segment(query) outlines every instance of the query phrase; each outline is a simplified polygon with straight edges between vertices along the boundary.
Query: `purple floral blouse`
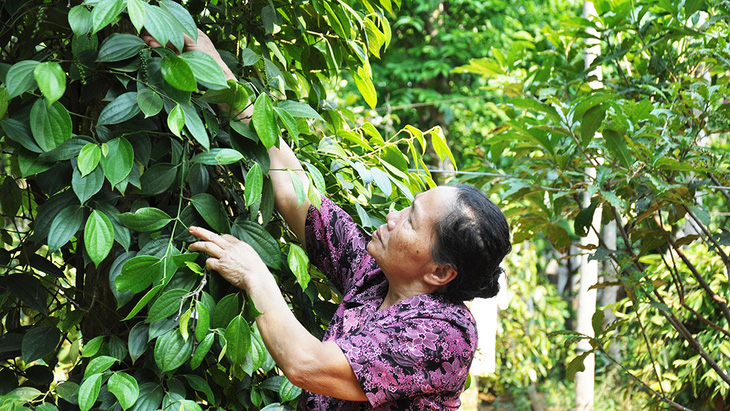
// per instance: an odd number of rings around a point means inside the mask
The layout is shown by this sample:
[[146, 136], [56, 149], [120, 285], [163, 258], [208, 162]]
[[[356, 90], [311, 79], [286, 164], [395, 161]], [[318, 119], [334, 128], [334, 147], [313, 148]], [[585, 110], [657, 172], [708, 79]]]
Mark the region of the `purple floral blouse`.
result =
[[477, 344], [476, 324], [466, 305], [453, 303], [436, 294], [411, 297], [383, 310], [377, 311], [388, 290], [388, 281], [366, 249], [369, 239], [361, 232], [348, 214], [324, 196], [321, 208], [310, 207], [306, 222], [306, 242], [310, 261], [326, 275], [342, 293], [343, 299], [332, 319], [324, 336], [325, 341], [334, 340], [343, 351], [370, 402], [355, 402], [304, 392], [299, 403], [299, 410], [442, 410], [457, 409]]

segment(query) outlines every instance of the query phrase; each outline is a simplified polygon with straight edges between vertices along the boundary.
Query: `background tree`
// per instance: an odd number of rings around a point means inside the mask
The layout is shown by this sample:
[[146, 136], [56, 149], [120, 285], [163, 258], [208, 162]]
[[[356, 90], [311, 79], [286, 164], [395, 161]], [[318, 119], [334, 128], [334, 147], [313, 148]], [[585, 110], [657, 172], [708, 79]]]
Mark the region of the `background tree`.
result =
[[[597, 289], [620, 284], [627, 297], [612, 308], [619, 319], [609, 324], [603, 324], [603, 311], [597, 311], [592, 322], [595, 337], [567, 330], [560, 333], [568, 343], [587, 339], [592, 348], [569, 362], [565, 370], [569, 376], [582, 369], [584, 357], [596, 352], [598, 361], [613, 362], [649, 394], [642, 407], [658, 407], [657, 401], [678, 409], [726, 409], [730, 387], [727, 338], [730, 328], [727, 302], [729, 269], [727, 216], [729, 168], [727, 155], [728, 63], [726, 48], [728, 3], [719, 1], [656, 2], [650, 1], [595, 1], [597, 19], [570, 19], [543, 33], [551, 46], [534, 51], [551, 57], [535, 65], [528, 49], [507, 60], [498, 55], [473, 62], [460, 70], [483, 74], [494, 86], [519, 87], [522, 95], [508, 100], [502, 110], [511, 119], [487, 141], [503, 168], [486, 167], [482, 170], [505, 175], [499, 185], [509, 205], [516, 243], [543, 234], [557, 250], [564, 252], [581, 237], [600, 229], [593, 219], [599, 209], [602, 223], [615, 222], [620, 236], [614, 249], [601, 242], [582, 247], [596, 259], [610, 262], [617, 272], [614, 279], [595, 285]], [[582, 40], [591, 36], [589, 29], [597, 31], [602, 55], [589, 67], [583, 67]], [[589, 88], [590, 73], [599, 66], [604, 74], [602, 89]], [[622, 345], [621, 360], [607, 355], [611, 345]], [[584, 206], [579, 199], [584, 192], [591, 197], [590, 205]], [[596, 176], [587, 175], [585, 167], [596, 167]], [[687, 232], [687, 223], [697, 226], [697, 231]]]
[[[306, 256], [274, 211], [266, 150], [284, 137], [300, 154], [314, 185], [358, 216], [364, 228], [378, 225], [390, 208], [410, 201], [414, 193], [435, 185], [420, 159], [429, 135], [441, 156], [451, 156], [437, 129], [423, 132], [413, 127], [384, 137], [371, 124], [359, 122], [328, 99], [326, 86], [345, 71], [370, 105], [376, 104], [369, 60], [390, 42], [390, 28], [384, 13], [393, 11], [391, 0], [357, 2], [357, 7], [338, 1], [188, 1], [184, 7], [174, 1], [114, 0], [55, 2], [48, 0], [0, 2], [2, 61], [0, 65], [1, 185], [0, 312], [0, 406], [4, 409], [202, 409], [291, 409], [301, 391], [279, 375], [252, 322], [257, 312], [243, 293], [217, 276], [200, 268], [205, 258], [184, 251], [191, 240], [186, 227], [198, 225], [233, 234], [252, 245], [275, 274], [292, 309], [310, 331], [320, 336], [340, 298], [322, 275], [309, 269]], [[198, 52], [175, 53], [183, 48], [183, 33], [195, 38], [200, 26], [222, 50], [222, 57], [241, 81], [226, 81], [214, 60]], [[171, 48], [149, 49], [137, 35], [143, 29]], [[319, 203], [310, 187], [294, 186], [299, 196]], [[253, 104], [251, 124], [239, 121], [236, 113]], [[231, 114], [217, 112], [214, 105], [224, 103], [233, 109]]]

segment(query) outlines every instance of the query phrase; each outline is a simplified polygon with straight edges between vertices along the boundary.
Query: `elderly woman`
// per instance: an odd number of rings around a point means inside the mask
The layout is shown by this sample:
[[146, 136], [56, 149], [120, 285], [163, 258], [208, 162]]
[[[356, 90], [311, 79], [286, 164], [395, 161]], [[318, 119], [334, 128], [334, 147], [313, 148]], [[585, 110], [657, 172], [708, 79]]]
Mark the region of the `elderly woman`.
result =
[[[499, 263], [510, 250], [509, 227], [503, 214], [483, 193], [469, 186], [437, 187], [417, 195], [411, 206], [387, 216], [387, 221], [370, 236], [363, 235], [349, 215], [324, 196], [319, 210], [306, 201], [300, 206], [287, 170], [295, 170], [305, 187], [310, 185], [293, 151], [281, 140], [280, 147], [269, 149], [276, 208], [305, 247], [310, 259], [340, 290], [343, 298], [321, 342], [311, 334], [298, 321], [290, 310], [267, 266], [249, 245], [229, 235], [219, 235], [199, 227], [190, 227], [190, 233], [202, 240], [191, 245], [190, 250], [208, 253], [207, 267], [218, 272], [234, 285], [246, 291], [261, 314], [255, 319], [266, 346], [280, 368], [290, 381], [305, 390], [298, 409], [337, 410], [436, 410], [457, 408], [477, 345], [475, 321], [463, 302], [476, 297], [491, 298], [498, 292]], [[228, 78], [234, 78], [207, 37], [201, 33], [197, 42], [186, 38], [186, 49], [204, 51], [219, 61]], [[152, 45], [157, 45], [153, 39], [145, 38]]]

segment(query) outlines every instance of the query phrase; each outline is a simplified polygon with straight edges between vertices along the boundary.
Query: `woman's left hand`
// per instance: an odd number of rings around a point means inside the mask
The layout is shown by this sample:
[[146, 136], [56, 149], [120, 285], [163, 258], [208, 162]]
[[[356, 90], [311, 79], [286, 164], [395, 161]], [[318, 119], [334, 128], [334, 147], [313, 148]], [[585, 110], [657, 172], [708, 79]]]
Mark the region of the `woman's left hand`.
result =
[[258, 279], [272, 275], [258, 254], [251, 246], [231, 235], [219, 235], [200, 227], [192, 226], [189, 230], [192, 235], [202, 240], [189, 245], [189, 250], [204, 252], [210, 256], [206, 261], [206, 268], [216, 271], [232, 284], [247, 291], [251, 286], [256, 284]]

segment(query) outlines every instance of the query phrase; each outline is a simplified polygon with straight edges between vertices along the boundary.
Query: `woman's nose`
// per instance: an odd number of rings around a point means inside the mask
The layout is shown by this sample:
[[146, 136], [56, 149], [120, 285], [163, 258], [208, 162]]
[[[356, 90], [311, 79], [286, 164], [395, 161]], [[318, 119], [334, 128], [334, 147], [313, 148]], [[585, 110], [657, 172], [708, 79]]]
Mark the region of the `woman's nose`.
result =
[[392, 230], [396, 227], [398, 220], [398, 219], [400, 212], [398, 211], [393, 211], [386, 216], [387, 225], [388, 231]]

